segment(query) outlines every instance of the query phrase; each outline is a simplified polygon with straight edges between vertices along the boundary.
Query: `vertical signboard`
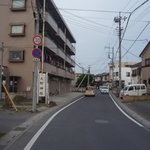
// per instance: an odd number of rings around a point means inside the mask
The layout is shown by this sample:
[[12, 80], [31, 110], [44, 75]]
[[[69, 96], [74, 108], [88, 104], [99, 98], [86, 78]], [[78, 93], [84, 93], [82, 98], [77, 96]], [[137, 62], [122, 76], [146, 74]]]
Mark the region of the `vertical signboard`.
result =
[[40, 78], [39, 91], [39, 96], [41, 97], [45, 97], [46, 95], [46, 74], [44, 73], [40, 73]]

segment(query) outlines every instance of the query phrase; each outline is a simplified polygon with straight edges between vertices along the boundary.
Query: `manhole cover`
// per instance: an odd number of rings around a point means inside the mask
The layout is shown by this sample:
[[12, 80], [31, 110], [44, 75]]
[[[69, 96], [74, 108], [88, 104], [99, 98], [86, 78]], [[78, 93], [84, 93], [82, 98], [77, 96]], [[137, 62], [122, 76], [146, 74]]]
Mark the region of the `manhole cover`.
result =
[[110, 122], [107, 120], [95, 120], [95, 123], [102, 124], [108, 124]]

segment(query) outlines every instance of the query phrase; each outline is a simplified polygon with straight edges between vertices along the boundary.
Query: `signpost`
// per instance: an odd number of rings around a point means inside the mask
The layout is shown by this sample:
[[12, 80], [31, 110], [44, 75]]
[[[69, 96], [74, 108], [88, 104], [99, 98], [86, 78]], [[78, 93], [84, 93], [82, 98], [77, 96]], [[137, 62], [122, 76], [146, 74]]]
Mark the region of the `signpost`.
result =
[[39, 35], [35, 35], [33, 38], [33, 43], [38, 46], [41, 45], [42, 45], [42, 36]]
[[[35, 47], [32, 51], [32, 53], [34, 64], [34, 78], [33, 93], [33, 98], [32, 107], [32, 111], [35, 112], [36, 110], [36, 103], [38, 103], [39, 99], [39, 90], [38, 92], [39, 88], [38, 90], [39, 85], [38, 80], [39, 76], [38, 73], [39, 75], [38, 67], [38, 63], [40, 60], [39, 58], [41, 57], [42, 53], [41, 49], [38, 48], [39, 45], [42, 45], [42, 37], [39, 35], [35, 35], [33, 38], [33, 42], [35, 46], [36, 44], [36, 49]], [[39, 31], [39, 24], [37, 23], [36, 26], [36, 33], [40, 32]], [[39, 15], [37, 12], [36, 14], [36, 20], [38, 20], [37, 22], [40, 22], [39, 21]]]
[[37, 58], [41, 57], [42, 53], [41, 49], [37, 48], [34, 48], [32, 51], [32, 56], [36, 58]]

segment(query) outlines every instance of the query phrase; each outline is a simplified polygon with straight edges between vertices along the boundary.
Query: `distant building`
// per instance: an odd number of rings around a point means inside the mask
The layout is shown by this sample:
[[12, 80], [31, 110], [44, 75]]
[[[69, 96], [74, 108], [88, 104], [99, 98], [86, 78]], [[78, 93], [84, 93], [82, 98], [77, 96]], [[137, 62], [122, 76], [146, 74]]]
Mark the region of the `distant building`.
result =
[[[121, 73], [122, 85], [127, 85], [132, 83], [132, 77], [131, 79], [132, 71], [131, 66], [137, 63], [133, 62], [122, 62], [121, 65]], [[112, 64], [109, 64], [109, 79], [111, 83], [113, 81], [115, 86], [118, 86], [119, 84], [119, 63], [117, 62], [118, 63], [114, 63], [114, 68], [112, 68]]]
[[134, 84], [138, 84], [142, 83], [141, 74], [141, 64], [143, 63], [140, 62], [138, 63], [137, 63], [131, 66], [132, 72], [132, 76], [131, 83]]
[[109, 73], [103, 73], [95, 75], [95, 82], [97, 86], [104, 85], [108, 84], [109, 82]]
[[[9, 92], [18, 94], [23, 92], [28, 98], [32, 98], [33, 81], [34, 67], [34, 63], [32, 53], [33, 48], [34, 50], [34, 45], [32, 40], [36, 30], [35, 26], [37, 22], [35, 19], [35, 12], [38, 12], [39, 16], [39, 34], [42, 35], [42, 28], [43, 0], [0, 0], [0, 5], [4, 5], [0, 9], [0, 18], [1, 22], [0, 29], [0, 42], [4, 42], [5, 47], [4, 52], [3, 64], [7, 69], [9, 73], [9, 82], [8, 86]], [[52, 94], [57, 94], [66, 92], [71, 90], [71, 81], [74, 80], [75, 76], [74, 70], [75, 64], [74, 58], [75, 54], [75, 45], [76, 41], [57, 8], [53, 1], [54, 0], [47, 0], [46, 3], [45, 41], [44, 50], [44, 73], [48, 73], [49, 93]], [[41, 63], [39, 63], [39, 71], [41, 71]], [[41, 46], [38, 47], [41, 49]], [[2, 78], [5, 79], [5, 77]]]
[[141, 73], [142, 83], [144, 83], [147, 87], [148, 92], [150, 93], [150, 42], [148, 42], [148, 43], [141, 53], [140, 56], [142, 59], [142, 64]]

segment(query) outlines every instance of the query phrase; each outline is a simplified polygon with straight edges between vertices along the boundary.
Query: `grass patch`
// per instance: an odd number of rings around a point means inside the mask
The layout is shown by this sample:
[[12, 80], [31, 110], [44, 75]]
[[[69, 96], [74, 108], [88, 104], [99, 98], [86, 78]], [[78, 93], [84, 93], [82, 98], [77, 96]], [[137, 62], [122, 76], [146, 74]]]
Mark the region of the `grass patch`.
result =
[[13, 101], [17, 104], [19, 104], [23, 102], [26, 98], [26, 97], [18, 95], [16, 95], [13, 99]]
[[122, 103], [126, 103], [137, 102], [148, 102], [149, 101], [150, 103], [150, 99], [138, 99], [128, 100], [124, 99], [123, 101], [122, 99]]
[[56, 102], [52, 101], [50, 101], [49, 107], [52, 107], [57, 106]]

